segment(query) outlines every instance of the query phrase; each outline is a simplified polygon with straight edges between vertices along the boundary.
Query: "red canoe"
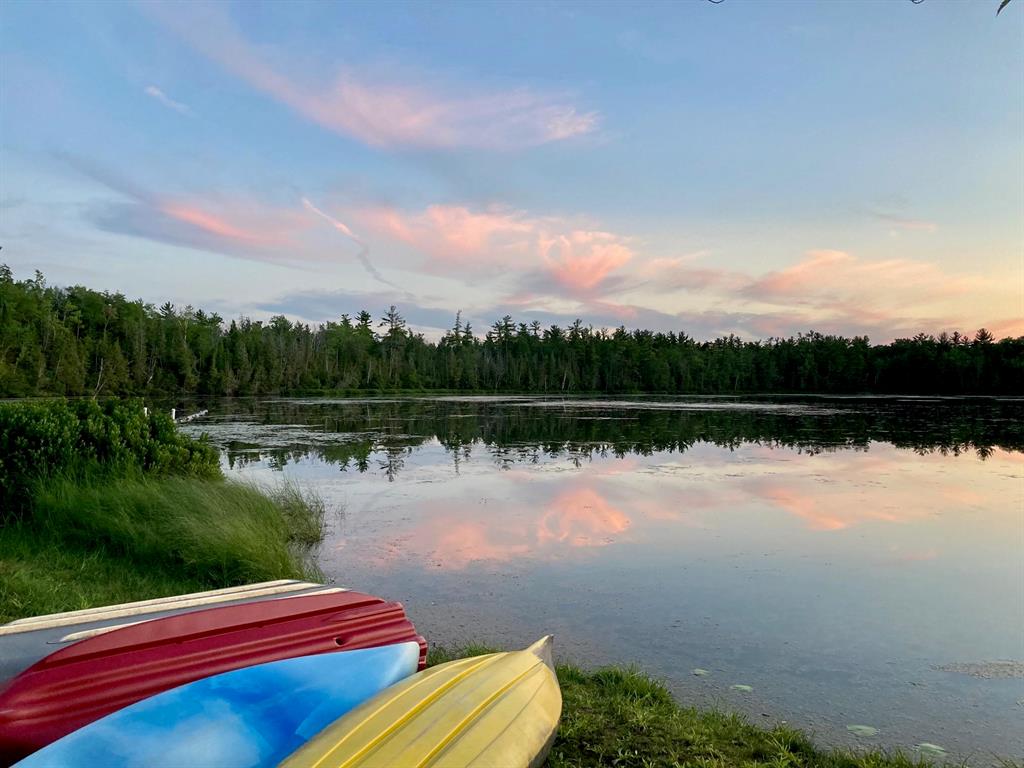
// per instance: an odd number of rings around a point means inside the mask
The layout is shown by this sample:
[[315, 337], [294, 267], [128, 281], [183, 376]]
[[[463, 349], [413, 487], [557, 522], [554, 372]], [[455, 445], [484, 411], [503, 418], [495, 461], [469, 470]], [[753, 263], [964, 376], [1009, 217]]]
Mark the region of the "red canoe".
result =
[[12, 762], [101, 717], [151, 695], [205, 677], [235, 669], [298, 656], [371, 647], [412, 640], [420, 644], [420, 668], [425, 667], [426, 643], [406, 616], [401, 604], [358, 592], [348, 591], [214, 608], [147, 621], [88, 638], [54, 652], [14, 677], [0, 691], [0, 765]]
[[295, 597], [305, 595], [334, 593], [348, 590], [340, 587], [294, 580], [278, 580], [196, 593], [186, 594], [20, 619], [0, 626], [0, 689], [9, 680], [46, 656], [83, 639], [144, 621], [229, 605]]

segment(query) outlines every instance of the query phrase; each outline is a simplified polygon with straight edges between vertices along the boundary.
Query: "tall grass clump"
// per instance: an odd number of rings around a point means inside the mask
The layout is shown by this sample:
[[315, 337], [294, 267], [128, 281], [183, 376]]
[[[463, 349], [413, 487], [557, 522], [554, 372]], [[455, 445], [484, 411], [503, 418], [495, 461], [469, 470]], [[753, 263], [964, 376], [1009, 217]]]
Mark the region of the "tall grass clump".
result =
[[275, 488], [264, 492], [277, 506], [287, 525], [290, 539], [295, 545], [306, 548], [311, 548], [320, 543], [326, 534], [326, 509], [323, 501], [316, 493], [303, 489], [289, 480], [285, 480]]
[[316, 575], [306, 556], [310, 547], [322, 538], [325, 513], [321, 501], [288, 485], [269, 493], [242, 483], [181, 478], [149, 478], [141, 475], [115, 482], [89, 482], [56, 477], [40, 487], [34, 498], [33, 521], [39, 530], [76, 548], [102, 548], [109, 556], [128, 561], [138, 568], [173, 567], [183, 575], [218, 584], [233, 584], [280, 578], [305, 578]]

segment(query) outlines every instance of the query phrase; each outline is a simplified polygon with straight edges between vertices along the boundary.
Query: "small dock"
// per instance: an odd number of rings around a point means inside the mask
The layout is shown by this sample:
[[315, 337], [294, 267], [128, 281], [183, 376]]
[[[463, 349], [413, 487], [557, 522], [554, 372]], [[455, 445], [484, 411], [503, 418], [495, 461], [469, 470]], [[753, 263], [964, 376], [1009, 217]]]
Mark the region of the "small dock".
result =
[[176, 414], [176, 409], [171, 409], [171, 419], [177, 423], [186, 423], [205, 416], [208, 414], [208, 410], [204, 409], [188, 415], [178, 417]]
[[[178, 409], [172, 408], [170, 410], [170, 418], [176, 423], [186, 423], [205, 416], [209, 413], [208, 409], [204, 409], [188, 415], [178, 416], [177, 413]], [[149, 411], [149, 407], [144, 407], [144, 412], [148, 417]]]

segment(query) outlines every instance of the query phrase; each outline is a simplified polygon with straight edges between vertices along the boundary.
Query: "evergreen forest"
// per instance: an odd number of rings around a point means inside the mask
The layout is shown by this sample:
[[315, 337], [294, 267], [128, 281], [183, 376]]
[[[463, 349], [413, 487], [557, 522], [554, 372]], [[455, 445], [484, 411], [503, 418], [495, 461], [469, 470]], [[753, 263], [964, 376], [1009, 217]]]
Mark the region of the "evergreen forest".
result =
[[933, 335], [923, 333], [884, 344], [812, 331], [793, 337], [750, 341], [731, 335], [710, 341], [695, 340], [682, 328], [675, 332], [594, 328], [579, 320], [566, 327], [518, 322], [506, 315], [485, 329], [474, 328], [453, 310], [453, 326], [436, 342], [412, 331], [394, 305], [377, 317], [366, 311], [315, 326], [276, 316], [267, 321], [225, 318], [193, 307], [157, 306], [80, 286], [52, 287], [38, 271], [33, 279], [16, 281], [9, 267], [0, 264], [0, 396], [116, 396], [149, 394], [218, 396], [434, 390], [469, 392], [739, 394], [743, 393], [1024, 394], [1024, 337], [996, 339], [987, 331]]

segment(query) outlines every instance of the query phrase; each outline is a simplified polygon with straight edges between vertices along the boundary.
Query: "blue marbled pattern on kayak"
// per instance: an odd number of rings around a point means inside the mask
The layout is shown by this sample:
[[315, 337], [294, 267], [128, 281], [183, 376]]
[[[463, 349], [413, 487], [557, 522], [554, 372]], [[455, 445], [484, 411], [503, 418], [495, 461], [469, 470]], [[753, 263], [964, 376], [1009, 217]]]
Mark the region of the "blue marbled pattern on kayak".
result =
[[418, 643], [410, 642], [375, 648], [298, 657], [227, 672], [166, 691], [113, 713], [62, 738], [16, 764], [20, 768], [72, 768], [100, 766], [119, 768], [250, 768], [275, 765], [332, 722], [378, 692], [416, 672], [419, 656]]

